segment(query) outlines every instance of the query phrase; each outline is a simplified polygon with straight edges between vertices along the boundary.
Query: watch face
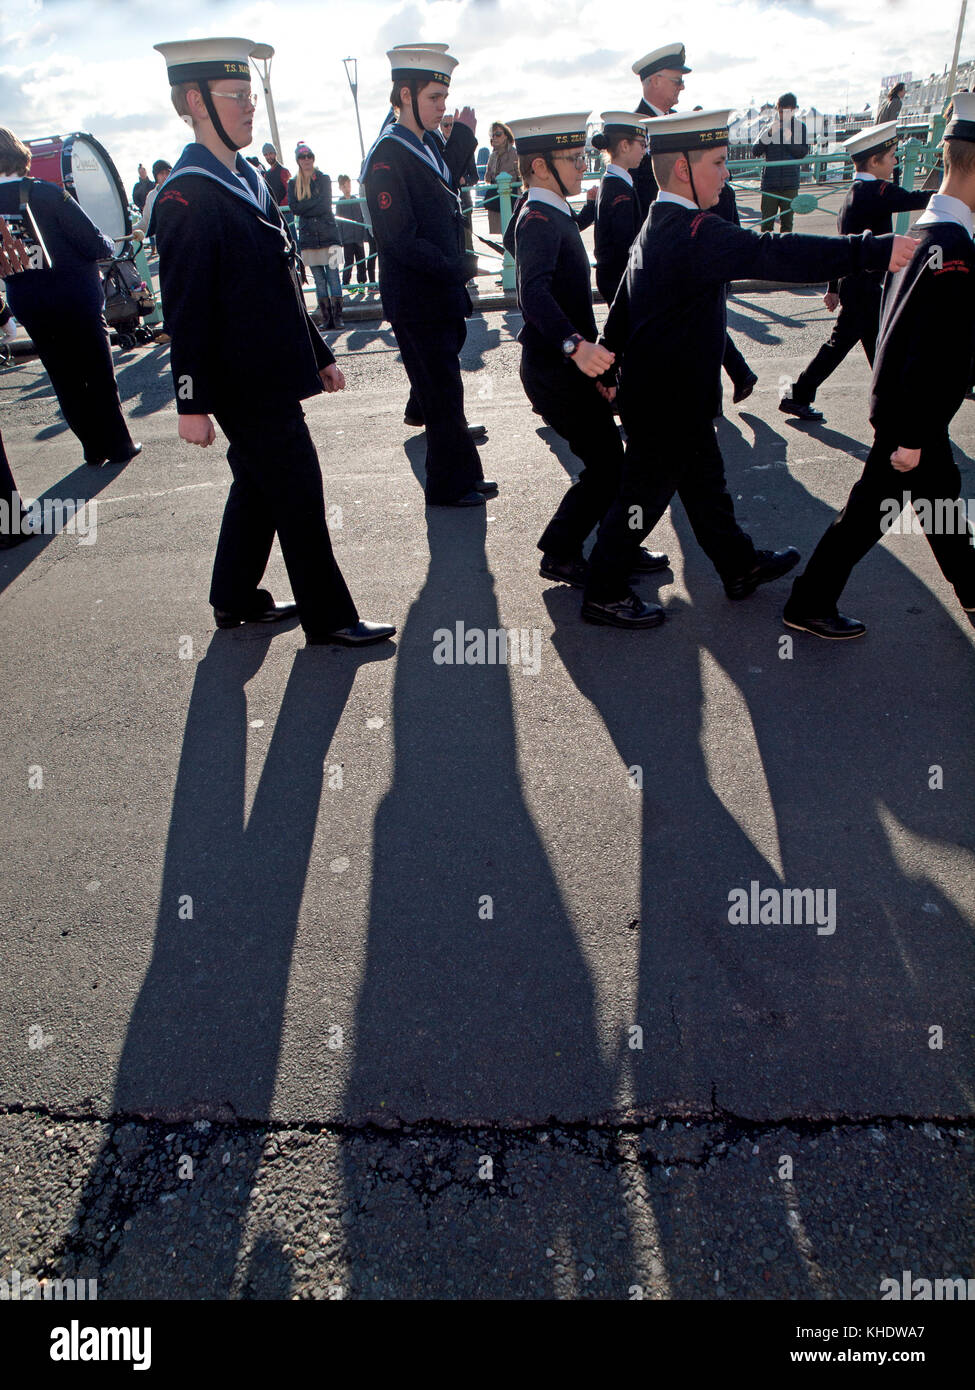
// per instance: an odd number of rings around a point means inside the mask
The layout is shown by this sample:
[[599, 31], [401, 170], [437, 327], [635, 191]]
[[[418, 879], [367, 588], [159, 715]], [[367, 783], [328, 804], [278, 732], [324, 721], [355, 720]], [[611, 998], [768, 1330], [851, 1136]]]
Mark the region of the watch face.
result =
[[574, 351], [576, 346], [576, 340], [572, 338], [564, 340], [562, 347], [563, 352], [567, 355], [571, 355]]

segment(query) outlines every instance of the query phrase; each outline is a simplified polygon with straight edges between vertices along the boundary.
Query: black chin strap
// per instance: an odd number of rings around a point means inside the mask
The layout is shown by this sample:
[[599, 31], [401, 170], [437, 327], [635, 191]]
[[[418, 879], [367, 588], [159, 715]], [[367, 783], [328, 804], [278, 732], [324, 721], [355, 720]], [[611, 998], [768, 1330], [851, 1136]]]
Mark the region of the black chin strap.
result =
[[681, 151], [687, 163], [688, 175], [694, 200], [700, 209], [701, 207], [694, 182], [691, 162], [688, 151]]
[[545, 162], [548, 169], [556, 181], [563, 197], [568, 202], [569, 196], [567, 190], [558, 172], [550, 155], [545, 155]]
[[199, 88], [205, 107], [218, 136], [228, 149], [236, 153], [245, 146], [233, 143], [227, 134], [219, 118], [212, 96], [208, 79], [199, 79]]

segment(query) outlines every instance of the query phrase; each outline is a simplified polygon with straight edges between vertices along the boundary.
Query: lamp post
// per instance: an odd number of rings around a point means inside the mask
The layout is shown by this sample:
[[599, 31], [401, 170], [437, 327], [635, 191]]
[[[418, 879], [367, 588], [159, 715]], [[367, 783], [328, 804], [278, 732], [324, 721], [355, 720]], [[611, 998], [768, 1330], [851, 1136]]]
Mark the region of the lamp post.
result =
[[358, 106], [357, 93], [358, 84], [357, 79], [357, 58], [348, 57], [343, 59], [343, 63], [352, 94], [355, 112], [362, 161], [366, 160]]
[[[255, 45], [250, 55], [258, 69], [264, 93], [272, 141], [279, 160], [283, 159], [283, 155], [270, 86], [270, 64], [275, 51], [272, 45], [261, 43]], [[263, 66], [258, 65], [263, 62]]]

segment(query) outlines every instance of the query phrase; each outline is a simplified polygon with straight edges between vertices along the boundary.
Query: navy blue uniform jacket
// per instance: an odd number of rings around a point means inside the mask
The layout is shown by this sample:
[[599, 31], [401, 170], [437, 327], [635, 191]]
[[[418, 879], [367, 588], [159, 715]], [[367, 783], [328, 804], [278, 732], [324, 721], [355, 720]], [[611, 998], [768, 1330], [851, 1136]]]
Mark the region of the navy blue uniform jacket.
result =
[[[104, 306], [104, 292], [97, 262], [114, 255], [114, 243], [102, 234], [71, 195], [59, 186], [28, 178], [30, 207], [51, 259], [51, 268], [20, 272], [7, 282], [7, 297], [11, 310], [18, 319], [36, 313], [83, 311], [100, 313]], [[21, 180], [0, 184], [0, 217], [18, 213], [20, 208]]]
[[826, 279], [861, 269], [881, 269], [889, 262], [892, 238], [875, 238], [870, 234], [838, 238], [753, 232], [737, 226], [714, 213], [685, 208], [677, 203], [655, 201], [638, 237], [604, 329], [604, 344], [622, 360], [621, 404], [632, 384], [631, 404], [656, 413], [660, 424], [689, 415], [692, 424], [711, 420], [719, 414], [721, 398], [720, 376], [726, 336], [726, 282], [741, 278], [799, 282]]
[[[893, 215], [898, 212], [916, 210], [926, 207], [930, 193], [908, 191], [883, 179], [853, 181], [837, 216], [837, 229], [840, 234], [847, 235], [870, 231], [876, 235], [890, 234], [893, 229]], [[879, 285], [883, 272], [868, 273], [868, 278]], [[839, 281], [831, 281], [828, 288], [834, 293], [843, 288]]]
[[594, 246], [596, 266], [596, 285], [605, 301], [611, 303], [625, 271], [631, 245], [639, 232], [643, 219], [640, 202], [634, 187], [614, 174], [605, 174], [602, 180], [596, 202]]
[[318, 372], [335, 358], [311, 321], [293, 270], [277, 206], [269, 198], [267, 216], [213, 178], [198, 174], [173, 175], [155, 199], [150, 230], [159, 248], [160, 285], [167, 330], [171, 336], [170, 358], [179, 414], [209, 414], [245, 406], [254, 409], [308, 398], [323, 390]]
[[548, 204], [533, 201], [506, 231], [505, 244], [515, 257], [518, 305], [525, 321], [517, 337], [526, 349], [551, 363], [565, 364], [566, 360], [561, 344], [574, 333], [595, 343], [597, 335], [592, 303], [589, 260], [575, 218]]
[[[870, 400], [870, 422], [898, 447], [921, 449], [943, 436], [971, 385], [975, 340], [975, 245], [965, 229], [955, 223], [945, 222], [916, 228], [922, 236], [910, 264], [885, 280]], [[909, 486], [911, 473], [901, 475]]]
[[[394, 136], [381, 139], [368, 157], [365, 190], [379, 256], [379, 286], [385, 314], [390, 321], [439, 322], [468, 316], [473, 308], [465, 285], [469, 275], [465, 238], [466, 226], [458, 200], [429, 163]], [[454, 180], [461, 176], [476, 146], [476, 135], [466, 126], [456, 121], [442, 154]]]

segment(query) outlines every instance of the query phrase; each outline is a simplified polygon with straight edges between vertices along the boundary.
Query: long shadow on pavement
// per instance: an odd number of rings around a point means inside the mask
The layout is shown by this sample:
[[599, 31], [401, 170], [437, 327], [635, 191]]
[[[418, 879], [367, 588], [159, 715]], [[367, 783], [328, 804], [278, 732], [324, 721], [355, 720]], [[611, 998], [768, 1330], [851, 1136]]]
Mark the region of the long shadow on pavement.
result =
[[[486, 566], [484, 510], [456, 512], [429, 510], [430, 569], [405, 623], [393, 693], [394, 781], [376, 815], [368, 948], [355, 1025], [354, 1064], [342, 1109], [348, 1119], [394, 1126], [422, 1121], [509, 1126], [550, 1116], [585, 1118], [606, 1107], [610, 1074], [597, 1038], [593, 985], [572, 921], [522, 793], [510, 682], [533, 678], [512, 665], [435, 664], [434, 649], [445, 633], [467, 632], [500, 628], [493, 576]], [[373, 1205], [375, 1145], [360, 1141], [344, 1147], [345, 1202], [356, 1215], [347, 1237], [358, 1297], [415, 1295], [420, 1270], [424, 1297], [552, 1296], [552, 1265], [529, 1287], [526, 1274], [504, 1264], [509, 1201], [496, 1184], [504, 1178], [504, 1152], [491, 1155], [495, 1177], [481, 1176], [476, 1148], [450, 1177], [467, 1190], [458, 1217], [447, 1226]], [[567, 1184], [547, 1186], [523, 1198], [539, 1249], [567, 1240], [576, 1251], [597, 1245], [622, 1218], [618, 1193], [596, 1212], [582, 1182], [564, 1207]], [[445, 1180], [424, 1166], [423, 1155], [403, 1142], [406, 1181]]]
[[[287, 1297], [291, 1289], [287, 1257], [264, 1235], [235, 1283], [242, 1231], [264, 1144], [259, 1122], [270, 1115], [279, 1061], [284, 1009], [296, 929], [318, 817], [326, 756], [360, 665], [392, 656], [392, 648], [357, 653], [320, 648], [297, 651], [249, 815], [246, 811], [247, 713], [246, 687], [263, 663], [270, 639], [241, 631], [216, 634], [197, 671], [186, 721], [167, 842], [152, 957], [128, 1027], [115, 1082], [112, 1115], [166, 1122], [247, 1120], [235, 1143], [233, 1204], [215, 1213], [197, 1198], [206, 1181], [179, 1181], [178, 1154], [165, 1150], [165, 1125], [139, 1129], [129, 1148], [122, 1145], [126, 1127], [106, 1143], [85, 1182], [77, 1207], [78, 1234], [67, 1240], [62, 1258], [75, 1269], [94, 1261], [104, 1294], [157, 1298], [226, 1298], [239, 1289], [248, 1297]], [[121, 1225], [122, 1212], [131, 1212], [128, 1228], [91, 1246], [92, 1235]], [[219, 1153], [199, 1158], [219, 1165]]]

